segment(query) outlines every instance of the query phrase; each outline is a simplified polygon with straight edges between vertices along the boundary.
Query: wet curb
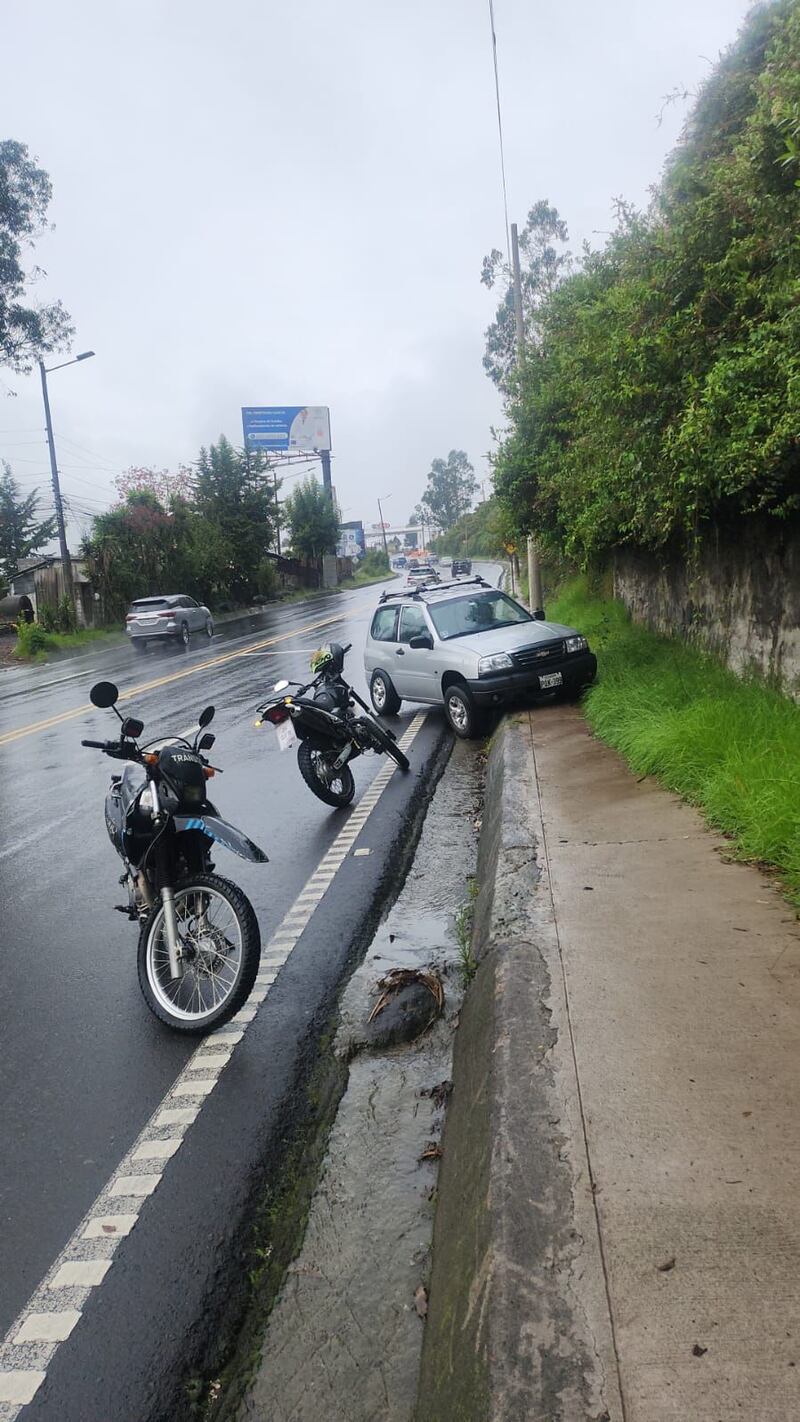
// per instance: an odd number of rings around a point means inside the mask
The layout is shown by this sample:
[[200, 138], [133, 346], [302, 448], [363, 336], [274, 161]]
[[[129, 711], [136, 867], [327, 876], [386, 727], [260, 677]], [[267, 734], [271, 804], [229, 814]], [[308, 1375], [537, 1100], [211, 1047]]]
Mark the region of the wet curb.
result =
[[613, 1341], [573, 1055], [565, 990], [545, 859], [532, 745], [532, 715], [526, 712], [504, 719], [491, 741], [478, 863], [478, 894], [472, 945], [478, 968], [462, 1008], [454, 1060], [454, 1089], [446, 1122], [434, 1238], [430, 1301], [415, 1422], [512, 1422], [537, 1416], [567, 1422], [600, 1422], [619, 1412]]

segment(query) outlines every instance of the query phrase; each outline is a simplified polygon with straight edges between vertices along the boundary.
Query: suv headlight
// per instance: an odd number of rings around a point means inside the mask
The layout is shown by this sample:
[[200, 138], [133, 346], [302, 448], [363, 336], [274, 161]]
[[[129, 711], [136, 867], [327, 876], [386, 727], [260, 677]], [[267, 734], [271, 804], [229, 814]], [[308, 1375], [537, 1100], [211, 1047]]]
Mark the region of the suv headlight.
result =
[[565, 649], [568, 654], [588, 650], [588, 642], [585, 636], [579, 635], [568, 637], [565, 641]]
[[481, 658], [478, 665], [478, 673], [480, 677], [486, 676], [496, 672], [512, 669], [513, 663], [510, 655], [503, 653], [499, 653], [490, 656]]

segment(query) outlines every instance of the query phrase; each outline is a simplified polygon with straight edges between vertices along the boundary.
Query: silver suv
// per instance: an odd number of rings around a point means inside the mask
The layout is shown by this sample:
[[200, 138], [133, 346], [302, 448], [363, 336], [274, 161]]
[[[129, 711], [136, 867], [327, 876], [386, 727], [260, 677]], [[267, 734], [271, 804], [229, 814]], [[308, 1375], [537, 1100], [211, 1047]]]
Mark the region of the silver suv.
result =
[[378, 714], [395, 714], [404, 700], [443, 705], [451, 729], [463, 739], [481, 733], [488, 710], [523, 695], [544, 696], [560, 692], [574, 695], [595, 678], [597, 663], [585, 637], [572, 628], [534, 618], [520, 603], [478, 577], [435, 587], [383, 593], [367, 634], [364, 661], [373, 707]]
[[161, 639], [178, 639], [188, 648], [192, 632], [203, 632], [210, 641], [214, 631], [213, 622], [209, 609], [187, 595], [166, 595], [138, 599], [132, 603], [126, 617], [126, 631], [136, 651], [144, 651], [148, 642]]

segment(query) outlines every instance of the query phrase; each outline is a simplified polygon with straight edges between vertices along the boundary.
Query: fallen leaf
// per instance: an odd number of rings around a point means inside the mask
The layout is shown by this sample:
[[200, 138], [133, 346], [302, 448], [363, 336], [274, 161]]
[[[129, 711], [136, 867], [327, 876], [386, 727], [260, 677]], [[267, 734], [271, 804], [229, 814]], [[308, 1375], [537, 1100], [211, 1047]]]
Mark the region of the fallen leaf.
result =
[[707, 1353], [708, 1349], [698, 1343], [694, 1343], [692, 1350], [692, 1354], [696, 1357], [700, 1357]]
[[675, 1267], [676, 1261], [675, 1255], [656, 1266], [658, 1271], [666, 1273], [670, 1271]]
[[433, 1160], [440, 1159], [442, 1155], [442, 1150], [440, 1144], [434, 1141], [429, 1141], [419, 1158], [420, 1163], [427, 1160]]
[[418, 1315], [421, 1319], [426, 1318], [428, 1313], [428, 1296], [427, 1291], [424, 1285], [420, 1284], [415, 1292], [414, 1299], [415, 1308]]

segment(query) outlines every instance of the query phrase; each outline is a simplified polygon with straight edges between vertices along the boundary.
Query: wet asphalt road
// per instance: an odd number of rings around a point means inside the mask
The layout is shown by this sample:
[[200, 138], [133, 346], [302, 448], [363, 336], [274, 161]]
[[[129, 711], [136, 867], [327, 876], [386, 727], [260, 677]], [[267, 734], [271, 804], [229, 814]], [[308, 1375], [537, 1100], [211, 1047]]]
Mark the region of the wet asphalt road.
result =
[[[178, 1039], [151, 1017], [141, 998], [136, 977], [136, 928], [111, 907], [123, 897], [116, 880], [122, 867], [106, 836], [102, 806], [113, 763], [80, 746], [80, 738], [113, 736], [114, 716], [86, 705], [94, 680], [114, 679], [123, 694], [139, 688], [123, 709], [144, 719], [147, 737], [187, 730], [207, 702], [216, 705], [214, 761], [226, 771], [213, 785], [220, 812], [268, 851], [270, 864], [254, 866], [219, 850], [217, 868], [240, 883], [254, 904], [265, 944], [341, 828], [344, 816], [325, 807], [302, 785], [294, 754], [279, 754], [272, 728], [253, 728], [253, 706], [278, 678], [306, 676], [310, 650], [327, 639], [354, 643], [346, 667], [357, 689], [366, 696], [360, 649], [380, 587], [271, 608], [252, 622], [230, 624], [197, 649], [153, 648], [142, 658], [126, 646], [0, 676], [0, 759], [3, 769], [0, 832], [0, 892], [3, 906], [2, 1085], [0, 1092], [0, 1338], [10, 1326], [190, 1056], [196, 1043]], [[228, 1068], [100, 1287], [95, 1289], [77, 1328], [52, 1361], [45, 1384], [23, 1414], [52, 1422], [106, 1417], [125, 1422], [160, 1416], [178, 1363], [202, 1365], [203, 1333], [194, 1326], [220, 1276], [220, 1254], [233, 1244], [236, 1222], [263, 1167], [265, 1144], [279, 1131], [309, 1044], [309, 1027], [330, 1012], [339, 983], [399, 873], [406, 826], [422, 805], [447, 743], [441, 712], [430, 710], [412, 748], [410, 776], [395, 774], [358, 840], [373, 850], [368, 858], [348, 857]], [[385, 762], [367, 755], [354, 765], [358, 796]], [[405, 705], [394, 728], [400, 736], [419, 708]]]

